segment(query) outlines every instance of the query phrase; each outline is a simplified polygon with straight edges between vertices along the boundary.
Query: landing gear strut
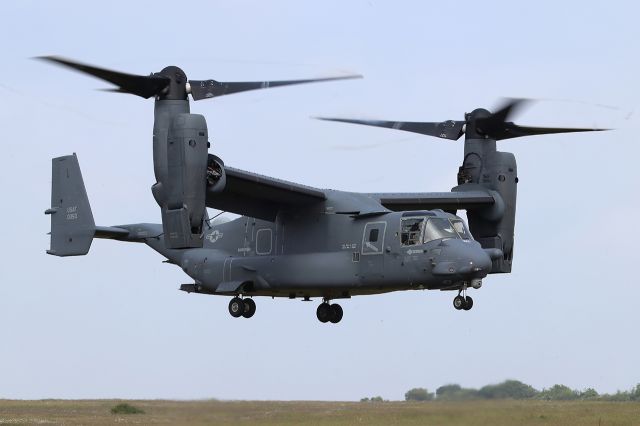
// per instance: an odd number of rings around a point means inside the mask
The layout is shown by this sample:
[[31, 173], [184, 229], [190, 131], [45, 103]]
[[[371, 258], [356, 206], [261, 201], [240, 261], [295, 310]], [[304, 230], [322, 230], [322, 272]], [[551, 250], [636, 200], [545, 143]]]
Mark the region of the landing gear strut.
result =
[[343, 310], [339, 304], [330, 304], [326, 298], [323, 303], [319, 305], [316, 312], [318, 320], [323, 323], [330, 322], [334, 324], [340, 322], [343, 316]]
[[469, 311], [473, 306], [473, 299], [469, 296], [466, 295], [466, 285], [461, 289], [459, 290], [459, 294], [455, 297], [453, 301], [453, 305], [456, 310], [464, 310]]
[[253, 299], [247, 298], [248, 299], [243, 299], [239, 297], [233, 297], [230, 302], [228, 309], [232, 317], [237, 318], [241, 317], [247, 318], [251, 318], [255, 313], [256, 309], [256, 305]]

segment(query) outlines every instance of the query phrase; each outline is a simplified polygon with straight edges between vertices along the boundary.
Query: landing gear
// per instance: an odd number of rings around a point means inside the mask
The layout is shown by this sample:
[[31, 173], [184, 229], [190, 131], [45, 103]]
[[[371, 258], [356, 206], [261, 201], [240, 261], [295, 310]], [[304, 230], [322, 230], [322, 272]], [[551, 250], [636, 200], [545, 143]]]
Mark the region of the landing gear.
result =
[[248, 299], [243, 299], [239, 297], [235, 297], [230, 300], [229, 306], [229, 312], [233, 318], [237, 318], [241, 317], [247, 318], [251, 318], [255, 313], [256, 309], [256, 305], [253, 299], [247, 298]]
[[463, 309], [468, 311], [469, 310], [473, 307], [473, 300], [470, 296], [466, 296], [465, 300], [465, 304], [463, 308]]
[[453, 301], [453, 305], [456, 310], [460, 310], [464, 308], [465, 304], [465, 299], [460, 295], [459, 295], [455, 297]]
[[333, 324], [340, 322], [343, 316], [343, 310], [339, 304], [332, 304], [331, 306], [330, 304], [331, 313], [330, 322], [335, 323]]
[[255, 314], [256, 310], [256, 305], [253, 299], [247, 298], [248, 299], [243, 299], [244, 305], [244, 311], [241, 315], [245, 318], [250, 318]]
[[466, 286], [459, 290], [459, 294], [455, 297], [453, 301], [453, 305], [456, 310], [464, 310], [469, 311], [473, 306], [473, 299], [469, 296], [466, 295]]
[[231, 299], [231, 300], [228, 307], [230, 313], [232, 317], [237, 318], [243, 315], [245, 309], [244, 300], [238, 297], [235, 297]]
[[331, 306], [328, 302], [324, 302], [320, 305], [319, 305], [316, 312], [318, 320], [323, 323], [325, 323], [329, 321], [331, 316]]
[[343, 316], [343, 310], [339, 304], [329, 304], [328, 301], [324, 301], [323, 303], [319, 305], [316, 312], [318, 320], [323, 323], [330, 322], [334, 324], [340, 322]]

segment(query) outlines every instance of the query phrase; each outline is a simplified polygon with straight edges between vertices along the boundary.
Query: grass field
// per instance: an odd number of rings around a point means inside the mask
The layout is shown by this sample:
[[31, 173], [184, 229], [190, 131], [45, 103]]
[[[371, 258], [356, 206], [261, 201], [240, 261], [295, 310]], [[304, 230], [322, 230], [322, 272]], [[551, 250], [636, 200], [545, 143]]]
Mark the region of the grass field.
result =
[[[640, 403], [622, 402], [585, 402], [505, 401], [443, 402], [411, 403], [401, 402], [368, 403], [348, 402], [268, 402], [172, 401], [152, 400], [130, 401], [104, 400], [50, 400], [32, 401], [0, 400], [0, 424], [59, 424], [72, 425], [79, 424], [96, 425], [120, 423], [145, 424], [194, 424], [306, 425], [480, 425], [640, 425]], [[110, 410], [120, 402], [125, 402], [144, 410], [145, 414], [111, 414]]]

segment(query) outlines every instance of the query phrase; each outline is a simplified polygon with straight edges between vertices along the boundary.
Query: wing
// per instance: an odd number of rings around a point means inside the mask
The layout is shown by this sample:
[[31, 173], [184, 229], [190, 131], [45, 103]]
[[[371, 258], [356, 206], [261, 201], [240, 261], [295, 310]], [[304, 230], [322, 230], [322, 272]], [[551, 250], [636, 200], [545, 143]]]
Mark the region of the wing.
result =
[[303, 185], [269, 177], [225, 166], [226, 184], [222, 192], [208, 192], [206, 202], [207, 207], [270, 221], [274, 221], [278, 212], [282, 208], [301, 207], [316, 204], [326, 200], [325, 191]]
[[493, 205], [496, 201], [494, 197], [490, 192], [481, 190], [471, 190], [473, 191], [417, 193], [376, 193], [368, 195], [378, 201], [382, 205], [390, 210], [397, 211], [409, 211], [439, 209], [447, 211], [451, 211], [464, 209], [469, 210]]

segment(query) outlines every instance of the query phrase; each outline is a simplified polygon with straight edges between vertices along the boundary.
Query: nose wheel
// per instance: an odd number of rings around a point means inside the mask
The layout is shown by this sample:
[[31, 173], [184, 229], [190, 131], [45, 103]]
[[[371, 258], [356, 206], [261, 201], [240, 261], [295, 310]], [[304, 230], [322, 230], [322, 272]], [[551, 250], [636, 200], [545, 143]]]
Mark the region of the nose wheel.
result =
[[319, 305], [316, 312], [318, 320], [323, 323], [330, 322], [334, 324], [340, 322], [343, 316], [343, 310], [339, 304], [329, 304], [328, 301], [324, 301], [323, 303]]
[[453, 299], [453, 305], [456, 310], [464, 310], [469, 311], [473, 306], [473, 299], [469, 296], [466, 295], [466, 288], [462, 288], [457, 296]]

